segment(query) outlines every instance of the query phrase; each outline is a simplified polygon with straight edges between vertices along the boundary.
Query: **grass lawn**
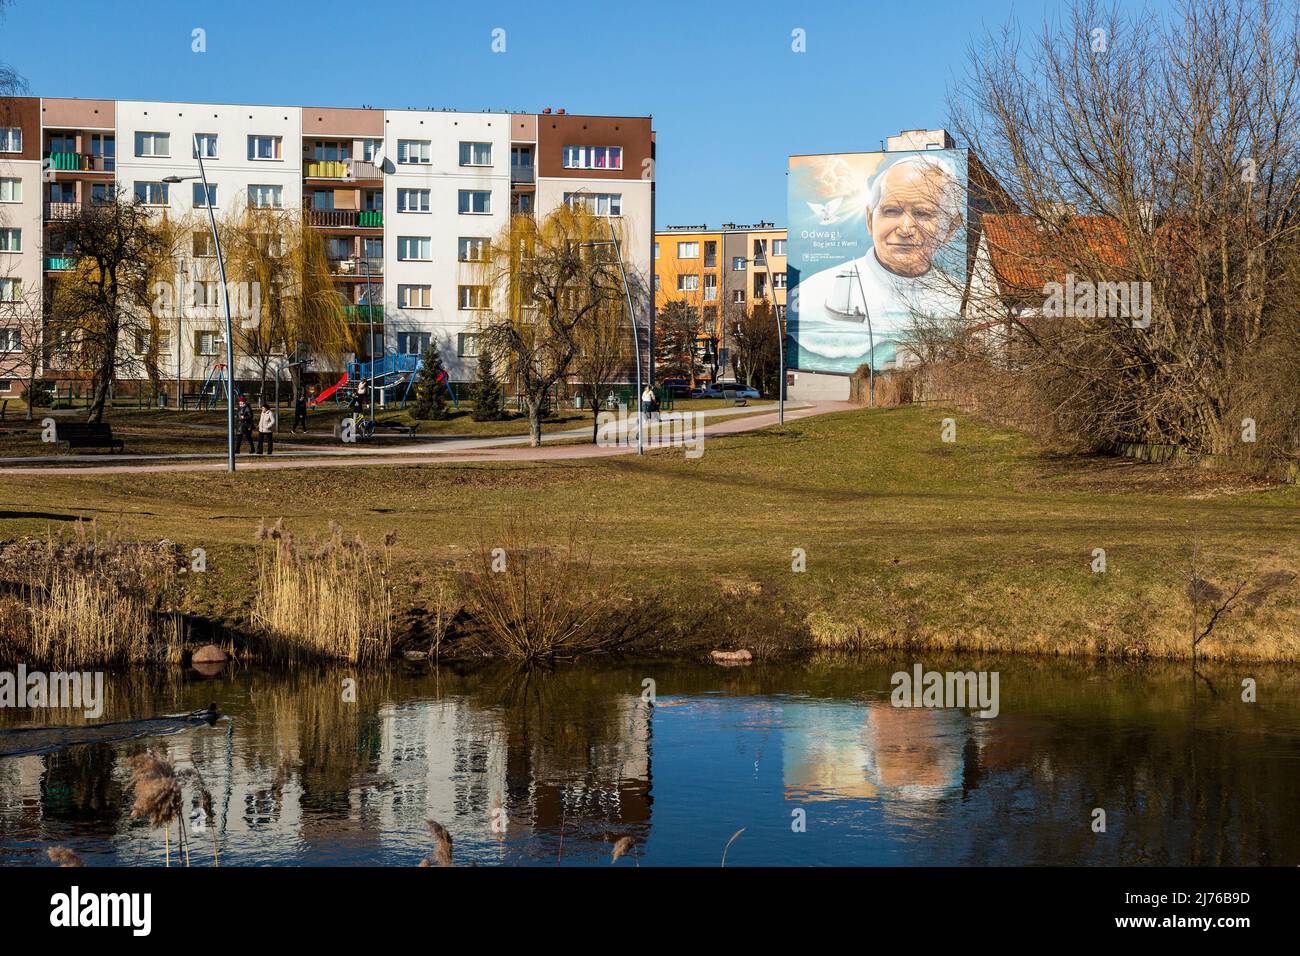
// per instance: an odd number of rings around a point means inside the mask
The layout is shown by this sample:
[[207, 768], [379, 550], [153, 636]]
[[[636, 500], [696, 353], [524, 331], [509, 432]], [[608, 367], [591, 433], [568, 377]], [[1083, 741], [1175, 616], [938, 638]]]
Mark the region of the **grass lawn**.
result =
[[[92, 518], [121, 535], [207, 549], [209, 571], [190, 580], [189, 609], [234, 624], [245, 620], [257, 523], [282, 517], [300, 538], [323, 532], [332, 520], [376, 543], [392, 530], [402, 614], [417, 613], [438, 574], [465, 561], [468, 549], [499, 534], [503, 514], [520, 513], [560, 535], [574, 519], [627, 592], [652, 593], [680, 626], [692, 621], [711, 646], [749, 646], [768, 639], [863, 647], [918, 645], [946, 649], [1164, 657], [1188, 653], [1191, 608], [1184, 594], [1194, 542], [1202, 576], [1230, 589], [1269, 571], [1300, 570], [1300, 489], [1194, 469], [1051, 453], [1024, 436], [943, 409], [910, 407], [819, 416], [777, 428], [706, 441], [704, 456], [690, 461], [678, 450], [575, 463], [321, 467], [273, 472], [91, 476], [0, 476], [0, 539], [66, 529], [77, 519]], [[1200, 647], [1207, 657], [1300, 660], [1300, 588], [1293, 582], [1260, 606], [1228, 614]], [[957, 442], [940, 441], [941, 419], [957, 417]], [[794, 548], [806, 553], [806, 572], [792, 572]], [[1106, 571], [1093, 573], [1094, 549], [1105, 549]]]

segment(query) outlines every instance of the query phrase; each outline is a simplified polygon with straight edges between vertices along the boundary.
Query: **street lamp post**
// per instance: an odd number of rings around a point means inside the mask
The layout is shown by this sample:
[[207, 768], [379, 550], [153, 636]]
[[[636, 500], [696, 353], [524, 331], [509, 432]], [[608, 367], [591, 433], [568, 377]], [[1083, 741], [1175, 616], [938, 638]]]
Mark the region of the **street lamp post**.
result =
[[233, 394], [234, 356], [234, 344], [233, 327], [223, 255], [216, 225], [211, 193], [206, 176], [201, 149], [196, 132], [193, 136], [193, 144], [200, 171], [199, 176], [169, 176], [164, 178], [164, 182], [174, 184], [193, 179], [201, 179], [204, 190], [204, 203], [207, 209], [211, 232], [213, 237], [221, 284], [225, 319], [227, 362], [227, 385], [228, 471], [233, 473], [236, 469], [235, 440], [235, 406]]
[[784, 332], [775, 293], [775, 279], [766, 251], [765, 240], [761, 240], [758, 255], [753, 259], [747, 259], [746, 262], [752, 262], [756, 265], [761, 264], [766, 268], [769, 281], [777, 332], [778, 354], [778, 424], [784, 424], [784, 392], [785, 388], [784, 351]]
[[874, 408], [874, 337], [871, 324], [870, 313], [858, 268], [855, 261], [853, 265], [853, 273], [858, 283], [863, 302], [864, 314], [868, 329], [869, 337], [869, 359], [868, 363], [869, 391], [869, 406]]

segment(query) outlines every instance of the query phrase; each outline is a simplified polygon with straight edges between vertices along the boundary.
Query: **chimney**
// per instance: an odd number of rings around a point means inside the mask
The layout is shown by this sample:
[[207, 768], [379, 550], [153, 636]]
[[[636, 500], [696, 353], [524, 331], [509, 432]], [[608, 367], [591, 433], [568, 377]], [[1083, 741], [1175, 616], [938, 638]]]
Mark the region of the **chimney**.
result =
[[552, 111], [551, 107], [548, 106], [543, 109], [543, 114], [550, 114]]
[[557, 115], [562, 115], [566, 114], [566, 112], [565, 108], [558, 108], [557, 111]]

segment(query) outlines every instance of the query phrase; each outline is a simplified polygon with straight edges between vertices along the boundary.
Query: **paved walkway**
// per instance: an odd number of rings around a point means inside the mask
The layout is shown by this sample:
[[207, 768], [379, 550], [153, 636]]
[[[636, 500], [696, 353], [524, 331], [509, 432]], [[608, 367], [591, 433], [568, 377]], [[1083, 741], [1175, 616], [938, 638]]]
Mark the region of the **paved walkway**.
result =
[[[342, 467], [394, 464], [539, 461], [544, 462], [608, 457], [636, 453], [636, 444], [603, 447], [593, 444], [557, 444], [590, 437], [590, 426], [543, 434], [543, 447], [530, 447], [528, 435], [479, 438], [456, 438], [440, 436], [436, 442], [397, 445], [382, 448], [301, 450], [288, 451], [270, 456], [240, 455], [236, 470], [274, 470], [309, 467]], [[226, 455], [165, 455], [113, 455], [113, 464], [81, 464], [63, 467], [60, 462], [86, 462], [93, 459], [65, 455], [6, 459], [0, 469], [0, 475], [80, 475], [175, 472], [226, 471]], [[735, 408], [722, 408], [696, 413], [708, 417], [739, 416], [704, 427], [705, 437], [718, 437], [770, 427], [777, 424], [777, 410], [773, 405], [767, 410], [744, 413]], [[858, 407], [845, 402], [786, 403], [785, 419], [789, 422], [824, 413], [853, 409]]]

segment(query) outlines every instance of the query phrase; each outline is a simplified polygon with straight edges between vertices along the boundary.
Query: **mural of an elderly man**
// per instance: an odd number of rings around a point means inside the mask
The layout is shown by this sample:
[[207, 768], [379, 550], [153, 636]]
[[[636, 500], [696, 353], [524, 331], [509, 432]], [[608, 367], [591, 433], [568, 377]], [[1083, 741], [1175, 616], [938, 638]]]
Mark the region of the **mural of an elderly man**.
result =
[[[868, 193], [866, 219], [872, 247], [864, 255], [813, 274], [798, 284], [799, 343], [805, 350], [827, 358], [847, 360], [846, 365], [869, 361], [876, 369], [893, 362], [899, 339], [909, 330], [914, 315], [953, 315], [959, 307], [961, 290], [938, 264], [941, 251], [956, 237], [964, 222], [965, 190], [950, 167], [940, 159], [920, 154], [907, 156], [888, 165], [875, 176]], [[870, 317], [870, 340], [866, 323]]]

